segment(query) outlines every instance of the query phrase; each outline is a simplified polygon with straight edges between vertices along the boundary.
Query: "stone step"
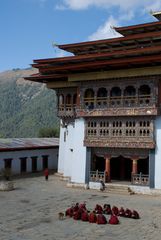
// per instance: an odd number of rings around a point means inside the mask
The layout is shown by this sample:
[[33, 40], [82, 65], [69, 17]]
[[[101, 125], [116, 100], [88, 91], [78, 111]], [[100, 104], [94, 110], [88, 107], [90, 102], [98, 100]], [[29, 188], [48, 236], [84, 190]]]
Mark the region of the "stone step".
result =
[[55, 175], [53, 176], [59, 177], [63, 177], [63, 174], [58, 172], [57, 172], [53, 174]]
[[106, 188], [105, 192], [113, 194], [118, 194], [125, 195], [129, 195], [131, 194], [127, 191], [115, 190], [107, 190]]
[[128, 195], [133, 194], [132, 191], [131, 192], [129, 188], [126, 184], [126, 186], [124, 185], [110, 184], [106, 184], [106, 188], [105, 191], [111, 193], [120, 194], [124, 194]]
[[56, 173], [53, 175], [57, 177], [62, 181], [68, 181], [66, 182], [70, 181], [70, 177], [69, 176], [65, 176], [61, 173], [56, 172]]
[[63, 181], [70, 182], [71, 178], [67, 176], [63, 176], [59, 178], [61, 179], [59, 180]]

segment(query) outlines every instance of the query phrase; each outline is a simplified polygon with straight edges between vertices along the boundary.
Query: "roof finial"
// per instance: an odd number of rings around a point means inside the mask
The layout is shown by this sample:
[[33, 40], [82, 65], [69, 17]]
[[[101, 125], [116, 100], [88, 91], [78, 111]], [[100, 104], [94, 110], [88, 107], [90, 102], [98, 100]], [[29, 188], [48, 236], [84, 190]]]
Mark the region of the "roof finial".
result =
[[53, 48], [58, 47], [58, 44], [56, 42], [52, 42], [52, 47], [55, 47]]

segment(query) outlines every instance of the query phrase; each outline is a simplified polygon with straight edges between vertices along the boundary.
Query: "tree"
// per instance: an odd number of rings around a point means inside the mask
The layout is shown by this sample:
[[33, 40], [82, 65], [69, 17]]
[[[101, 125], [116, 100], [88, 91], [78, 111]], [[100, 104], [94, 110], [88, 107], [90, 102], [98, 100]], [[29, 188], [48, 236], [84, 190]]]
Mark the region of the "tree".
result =
[[41, 128], [39, 131], [38, 137], [43, 137], [41, 138], [46, 137], [48, 138], [53, 137], [59, 137], [59, 128], [55, 128], [57, 127], [53, 128]]

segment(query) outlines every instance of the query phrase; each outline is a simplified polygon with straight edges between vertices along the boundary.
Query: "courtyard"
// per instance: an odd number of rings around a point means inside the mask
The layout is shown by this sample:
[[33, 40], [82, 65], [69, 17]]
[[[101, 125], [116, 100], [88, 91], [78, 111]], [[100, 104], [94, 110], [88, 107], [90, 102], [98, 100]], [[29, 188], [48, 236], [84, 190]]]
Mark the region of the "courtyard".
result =
[[[65, 239], [70, 240], [74, 239], [81, 240], [92, 240], [96, 239], [121, 240], [136, 240], [149, 239], [160, 240], [161, 226], [161, 196], [129, 195], [112, 194], [107, 192], [102, 192], [94, 190], [90, 190], [71, 188], [66, 188], [66, 182], [60, 181], [60, 179], [54, 175], [50, 175], [47, 183], [42, 176], [14, 180], [16, 189], [14, 191], [6, 192], [0, 192], [0, 240], [63, 240]], [[106, 203], [111, 204], [111, 206], [115, 205], [120, 208], [121, 206], [125, 208], [134, 209], [138, 211], [142, 219], [137, 220], [124, 218], [119, 218], [121, 224], [117, 225], [102, 225], [92, 224], [67, 218], [63, 220], [58, 220], [58, 212], [64, 212], [73, 203], [86, 201], [87, 207], [91, 211], [97, 203], [102, 205]], [[110, 216], [106, 215], [108, 221], [109, 217]]]

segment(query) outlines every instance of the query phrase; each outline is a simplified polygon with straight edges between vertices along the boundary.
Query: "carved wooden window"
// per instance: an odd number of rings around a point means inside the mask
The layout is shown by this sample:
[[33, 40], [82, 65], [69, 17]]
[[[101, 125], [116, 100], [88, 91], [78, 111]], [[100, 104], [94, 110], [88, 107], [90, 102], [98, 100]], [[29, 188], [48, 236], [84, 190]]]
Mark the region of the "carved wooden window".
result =
[[69, 105], [70, 104], [71, 106], [72, 102], [72, 96], [69, 94], [67, 94], [66, 99], [66, 105]]
[[133, 86], [129, 86], [125, 88], [124, 93], [124, 106], [129, 107], [134, 106], [136, 101], [136, 90]]
[[66, 105], [65, 103], [66, 107], [66, 111], [71, 111], [72, 109], [72, 98], [71, 94], [67, 94], [66, 99]]
[[95, 121], [88, 121], [87, 126], [88, 126], [87, 129], [87, 135], [90, 136], [96, 136], [97, 134], [97, 122]]
[[64, 111], [64, 95], [62, 94], [60, 95], [59, 96], [59, 104], [58, 102], [59, 106], [59, 111]]
[[136, 125], [135, 121], [129, 120], [131, 121], [126, 121], [125, 125], [126, 127], [126, 134], [127, 138], [129, 135], [130, 137], [134, 136], [134, 138], [136, 134], [135, 125]]
[[112, 107], [116, 107], [117, 105], [117, 107], [121, 105], [121, 89], [118, 87], [113, 87], [110, 92], [110, 104]]
[[114, 137], [118, 136], [122, 136], [122, 128], [121, 130], [122, 125], [122, 121], [113, 121], [111, 125], [112, 125], [112, 136]]
[[107, 92], [106, 88], [99, 88], [97, 94], [97, 106], [99, 107], [103, 107], [107, 105]]
[[64, 103], [64, 95], [61, 94], [59, 97], [59, 105], [63, 105]]
[[139, 92], [139, 104], [141, 105], [145, 105], [145, 106], [149, 104], [150, 103], [151, 91], [150, 87], [147, 85], [142, 85], [141, 87], [140, 85]]
[[140, 121], [139, 124], [139, 133], [140, 137], [146, 137], [150, 136], [151, 132], [150, 125], [150, 121], [146, 121], [144, 120], [145, 121]]
[[102, 137], [125, 137], [129, 138], [140, 137], [153, 137], [153, 121], [145, 119], [141, 120], [139, 118], [135, 119], [135, 120], [131, 118], [132, 119], [127, 120], [123, 118], [120, 118], [120, 120], [109, 119], [107, 120], [100, 119], [96, 120], [88, 120], [86, 124], [86, 133], [87, 137], [93, 136]]
[[88, 89], [85, 91], [84, 98], [84, 102], [85, 106], [89, 109], [93, 109], [94, 107], [94, 93], [93, 89]]
[[77, 102], [77, 94], [74, 94], [73, 97], [73, 106], [76, 106]]

